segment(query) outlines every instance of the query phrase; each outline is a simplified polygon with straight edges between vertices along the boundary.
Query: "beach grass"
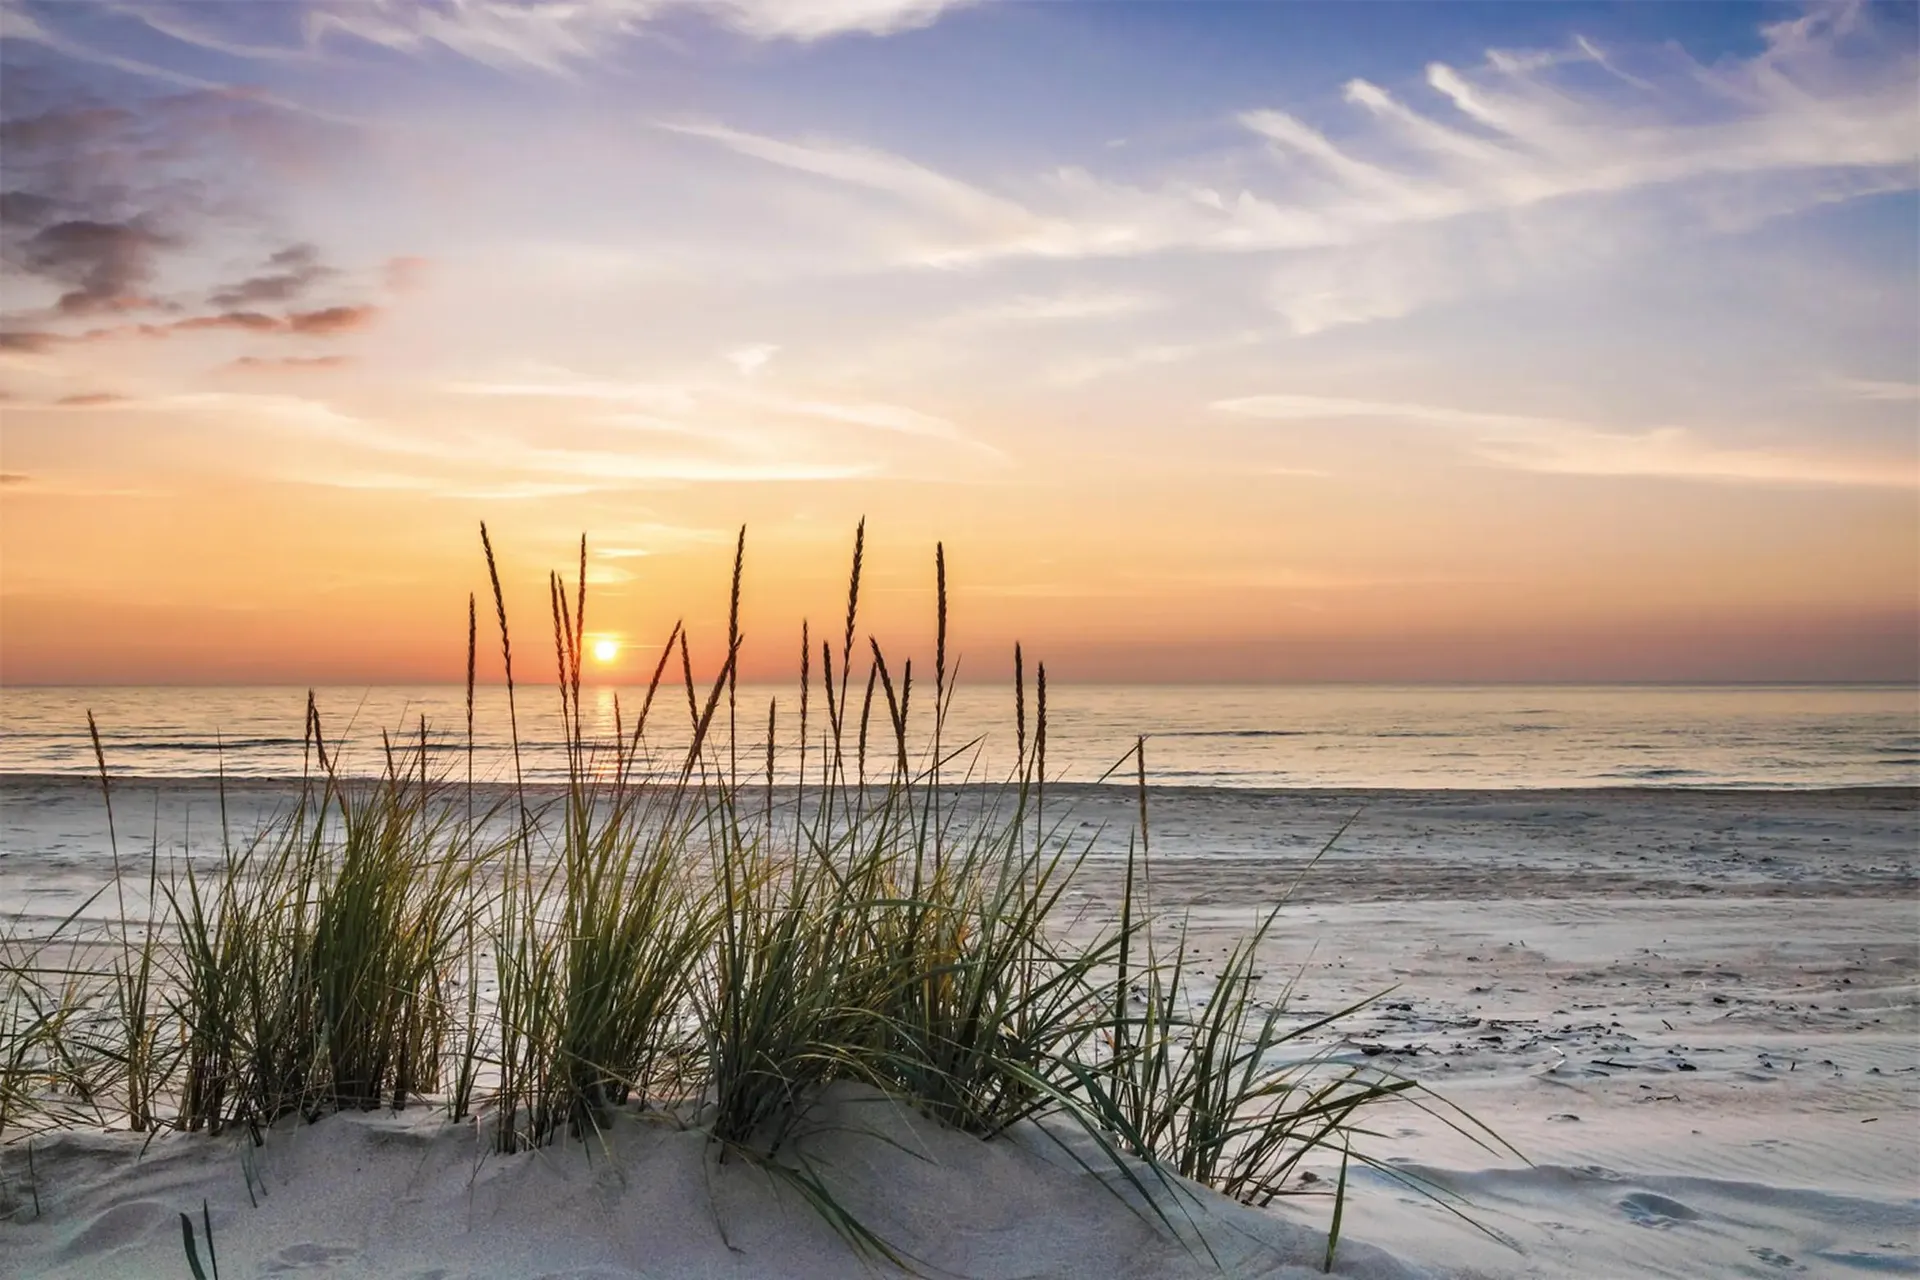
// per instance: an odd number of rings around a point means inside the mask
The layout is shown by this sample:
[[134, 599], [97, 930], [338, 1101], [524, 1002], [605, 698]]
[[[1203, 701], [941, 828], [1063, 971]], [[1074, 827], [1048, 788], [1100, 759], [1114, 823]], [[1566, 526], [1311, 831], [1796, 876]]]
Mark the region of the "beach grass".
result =
[[[1334, 1223], [1367, 1117], [1385, 1103], [1433, 1103], [1412, 1081], [1313, 1051], [1314, 1038], [1366, 1003], [1305, 1019], [1258, 995], [1259, 953], [1281, 918], [1278, 898], [1209, 982], [1188, 970], [1182, 926], [1153, 912], [1145, 739], [1127, 760], [1141, 801], [1115, 921], [1069, 937], [1061, 902], [1083, 869], [1088, 842], [1046, 798], [1046, 669], [1038, 666], [1029, 726], [1025, 656], [1015, 650], [1016, 772], [987, 786], [969, 772], [978, 744], [943, 740], [957, 664], [948, 659], [945, 548], [935, 550], [937, 624], [928, 740], [910, 735], [915, 670], [858, 635], [865, 526], [855, 536], [843, 629], [816, 650], [804, 625], [796, 723], [800, 780], [775, 802], [780, 705], [743, 733], [737, 684], [744, 529], [736, 547], [727, 646], [718, 671], [696, 678], [686, 629], [676, 623], [630, 713], [616, 698], [612, 735], [589, 734], [580, 689], [587, 614], [586, 542], [574, 580], [549, 578], [556, 687], [569, 769], [559, 794], [531, 794], [521, 775], [514, 645], [492, 541], [481, 529], [514, 729], [514, 775], [504, 790], [472, 776], [478, 603], [469, 597], [466, 774], [431, 767], [430, 726], [380, 741], [385, 766], [375, 778], [351, 776], [309, 696], [306, 774], [291, 805], [261, 829], [235, 837], [222, 819], [219, 852], [162, 868], [157, 841], [144, 869], [116, 866], [103, 966], [80, 963], [81, 911], [32, 943], [9, 938], [0, 954], [0, 1134], [93, 1123], [263, 1135], [284, 1116], [431, 1103], [453, 1120], [483, 1116], [496, 1151], [510, 1153], [600, 1131], [623, 1108], [705, 1132], [721, 1161], [744, 1160], [783, 1176], [858, 1248], [892, 1257], [794, 1153], [792, 1139], [831, 1086], [852, 1081], [986, 1141], [1027, 1120], [1086, 1133], [1101, 1176], [1139, 1191], [1170, 1226], [1184, 1178], [1250, 1204], [1300, 1192], [1303, 1161], [1338, 1160]], [[651, 727], [686, 714], [687, 749], [665, 756]], [[105, 804], [113, 804], [110, 761], [93, 731]], [[145, 883], [144, 915], [125, 903]]]

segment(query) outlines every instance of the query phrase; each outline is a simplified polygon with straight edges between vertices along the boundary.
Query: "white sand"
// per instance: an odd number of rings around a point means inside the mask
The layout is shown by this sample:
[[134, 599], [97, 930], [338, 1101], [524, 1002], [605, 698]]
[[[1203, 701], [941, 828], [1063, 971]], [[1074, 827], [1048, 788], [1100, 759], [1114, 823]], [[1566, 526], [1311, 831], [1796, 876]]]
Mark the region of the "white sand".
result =
[[[1393, 987], [1348, 1033], [1346, 1055], [1395, 1065], [1493, 1125], [1535, 1163], [1495, 1162], [1424, 1116], [1398, 1116], [1368, 1150], [1406, 1161], [1472, 1200], [1474, 1216], [1525, 1251], [1514, 1253], [1376, 1175], [1360, 1178], [1348, 1228], [1407, 1257], [1450, 1269], [1530, 1276], [1920, 1275], [1920, 819], [1912, 792], [1712, 793], [1615, 792], [1375, 795], [1347, 837], [1300, 886], [1272, 953], [1270, 986], [1297, 979], [1294, 1008], [1319, 1012]], [[1214, 794], [1157, 796], [1154, 848], [1176, 848], [1154, 879], [1158, 906], [1190, 906], [1198, 957], [1223, 953], [1273, 876], [1258, 847], [1308, 848], [1357, 805], [1353, 797], [1276, 798], [1263, 816], [1223, 811]], [[1113, 877], [1090, 893], [1096, 913]]]
[[[81, 1277], [186, 1275], [177, 1213], [208, 1201], [224, 1276], [303, 1274], [445, 1280], [461, 1277], [628, 1278], [733, 1276], [840, 1277], [863, 1270], [846, 1245], [797, 1195], [750, 1167], [717, 1165], [700, 1135], [627, 1118], [600, 1139], [509, 1157], [488, 1154], [477, 1130], [418, 1112], [343, 1116], [283, 1124], [257, 1151], [242, 1139], [174, 1135], [158, 1139], [143, 1158], [131, 1135], [64, 1135], [35, 1144], [41, 1215], [28, 1209], [0, 1231], [0, 1256], [9, 1276]], [[1194, 1188], [1163, 1202], [1185, 1241], [1147, 1219], [1037, 1134], [989, 1144], [921, 1122], [881, 1098], [846, 1090], [814, 1118], [821, 1129], [798, 1145], [847, 1207], [928, 1275], [1006, 1278], [1041, 1276], [1095, 1280], [1196, 1276], [1303, 1277], [1317, 1273], [1325, 1237], [1279, 1215], [1246, 1209]], [[1424, 1275], [1362, 1245], [1343, 1248], [1337, 1274], [1387, 1279]]]
[[[1920, 807], [1911, 791], [1837, 793], [1408, 793], [1375, 795], [1347, 838], [1305, 881], [1285, 917], [1265, 979], [1274, 991], [1295, 978], [1294, 1008], [1305, 1012], [1397, 987], [1351, 1027], [1338, 1051], [1410, 1072], [1495, 1126], [1534, 1162], [1493, 1159], [1413, 1110], [1386, 1116], [1371, 1152], [1407, 1161], [1465, 1195], [1503, 1245], [1376, 1176], [1357, 1176], [1341, 1253], [1343, 1273], [1522, 1276], [1920, 1275]], [[268, 1195], [250, 1207], [239, 1149], [227, 1139], [164, 1137], [138, 1162], [128, 1135], [71, 1135], [34, 1145], [43, 1209], [0, 1222], [0, 1275], [182, 1275], [177, 1211], [211, 1201], [224, 1275], [558, 1276], [849, 1275], [859, 1268], [811, 1210], [737, 1167], [709, 1177], [697, 1137], [621, 1131], [609, 1151], [572, 1148], [480, 1161], [475, 1137], [416, 1114], [339, 1118], [273, 1135], [257, 1157]], [[978, 1143], [862, 1105], [857, 1112], [899, 1142], [824, 1135], [814, 1149], [878, 1227], [933, 1268], [980, 1276], [1157, 1276], [1207, 1273], [1204, 1257], [1155, 1231], [1084, 1175], [1034, 1149]], [[1168, 791], [1154, 798], [1155, 905], [1194, 913], [1190, 943], [1203, 969], [1355, 804], [1356, 797]], [[83, 787], [13, 780], [0, 784], [0, 910], [49, 912], [101, 877], [103, 828]], [[1203, 1231], [1231, 1275], [1285, 1275], [1287, 1265], [1318, 1267], [1326, 1207], [1320, 1200], [1258, 1212], [1212, 1202]], [[1110, 907], [1117, 864], [1098, 853], [1075, 905], [1096, 920]], [[1128, 822], [1128, 796], [1061, 795], [1092, 828]], [[162, 841], [191, 801], [197, 833], [211, 820], [208, 794], [175, 787], [163, 800]], [[10, 1194], [18, 1194], [24, 1150], [4, 1151]]]

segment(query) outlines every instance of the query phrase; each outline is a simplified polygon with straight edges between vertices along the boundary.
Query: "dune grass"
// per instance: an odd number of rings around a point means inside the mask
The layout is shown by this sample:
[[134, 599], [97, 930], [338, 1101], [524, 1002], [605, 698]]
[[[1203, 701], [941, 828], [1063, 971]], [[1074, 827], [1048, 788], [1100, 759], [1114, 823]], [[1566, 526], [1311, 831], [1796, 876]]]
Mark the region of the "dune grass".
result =
[[[501, 1153], [599, 1131], [623, 1107], [703, 1130], [721, 1160], [746, 1160], [786, 1178], [859, 1248], [892, 1257], [793, 1155], [792, 1141], [829, 1085], [855, 1081], [984, 1140], [1032, 1119], [1084, 1131], [1111, 1181], [1143, 1191], [1164, 1219], [1184, 1177], [1251, 1204], [1299, 1192], [1302, 1161], [1339, 1158], [1332, 1259], [1350, 1154], [1380, 1104], [1437, 1105], [1411, 1081], [1313, 1052], [1314, 1037], [1363, 1005], [1302, 1021], [1260, 995], [1257, 955], [1279, 921], [1277, 901], [1207, 984], [1187, 970], [1183, 927], [1153, 912], [1144, 739], [1130, 758], [1141, 803], [1115, 922], [1069, 940], [1061, 900], [1083, 870], [1087, 847], [1046, 803], [1046, 671], [1037, 667], [1029, 727], [1025, 656], [1015, 649], [1015, 774], [988, 788], [967, 773], [977, 745], [944, 739], [958, 663], [948, 660], [945, 549], [936, 549], [937, 625], [931, 695], [858, 631], [865, 526], [856, 532], [843, 629], [816, 649], [804, 625], [796, 722], [800, 781], [775, 798], [781, 707], [768, 706], [764, 740], [742, 727], [737, 684], [744, 529], [736, 549], [727, 647], [718, 672], [697, 680], [685, 628], [674, 624], [632, 713], [616, 699], [611, 736], [589, 736], [580, 691], [587, 611], [586, 541], [575, 580], [549, 578], [556, 683], [569, 775], [558, 795], [531, 795], [521, 777], [514, 647], [491, 539], [481, 529], [514, 729], [514, 775], [505, 793], [472, 777], [478, 605], [470, 596], [465, 779], [430, 769], [429, 725], [382, 745], [385, 769], [373, 780], [350, 777], [309, 696], [306, 775], [291, 806], [262, 829], [235, 839], [222, 816], [219, 853], [162, 870], [157, 845], [145, 868], [146, 920], [131, 924], [117, 842], [103, 970], [57, 961], [57, 947], [85, 936], [78, 911], [47, 938], [0, 948], [0, 1132], [115, 1120], [136, 1130], [244, 1128], [257, 1141], [282, 1117], [433, 1101], [454, 1121], [481, 1115]], [[685, 713], [690, 747], [664, 758], [648, 727]], [[908, 733], [915, 694], [933, 701], [927, 742]], [[111, 815], [110, 764], [95, 730], [96, 758]], [[1452, 1112], [1449, 1121], [1490, 1146], [1498, 1141]]]

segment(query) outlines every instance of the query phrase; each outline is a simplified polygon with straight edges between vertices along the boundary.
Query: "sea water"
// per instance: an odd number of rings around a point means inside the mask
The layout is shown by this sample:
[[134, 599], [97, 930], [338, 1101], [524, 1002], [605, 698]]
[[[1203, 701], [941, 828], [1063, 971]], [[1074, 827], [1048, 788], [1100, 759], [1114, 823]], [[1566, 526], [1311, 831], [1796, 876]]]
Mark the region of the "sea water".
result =
[[[1149, 782], [1170, 785], [1238, 787], [1517, 789], [1596, 786], [1798, 788], [1920, 784], [1920, 692], [1911, 686], [1673, 686], [1055, 685], [1048, 690], [1044, 748], [1049, 779], [1133, 781], [1141, 739]], [[93, 711], [109, 769], [117, 776], [164, 778], [289, 778], [316, 767], [307, 736], [307, 690], [275, 687], [17, 687], [0, 690], [0, 774], [85, 775], [96, 769], [86, 718]], [[431, 769], [452, 778], [466, 776], [470, 725], [464, 686], [315, 689], [318, 719], [336, 769], [370, 775], [386, 767], [383, 729], [397, 752], [414, 748], [424, 719]], [[748, 779], [765, 779], [771, 718], [776, 782], [816, 777], [833, 750], [830, 702], [816, 682], [807, 699], [803, 752], [799, 687], [743, 685], [717, 702], [707, 754]], [[1040, 750], [1037, 691], [1030, 682], [1020, 703], [1011, 685], [967, 685], [954, 697], [940, 727], [944, 777], [999, 782]], [[530, 781], [565, 777], [566, 761], [558, 695], [552, 688], [521, 688], [511, 708], [504, 688], [482, 687], [476, 692], [471, 731], [473, 776], [490, 781], [513, 777], [516, 725], [520, 768]], [[880, 777], [898, 757], [898, 747], [884, 690], [868, 704], [860, 684], [847, 690], [838, 743], [844, 769], [858, 768], [863, 717], [868, 776]], [[654, 768], [676, 768], [711, 690], [659, 689], [638, 739]], [[583, 688], [582, 728], [588, 739], [632, 738], [646, 695], [642, 688]], [[930, 758], [934, 689], [918, 681], [905, 700], [910, 762], [921, 769]]]

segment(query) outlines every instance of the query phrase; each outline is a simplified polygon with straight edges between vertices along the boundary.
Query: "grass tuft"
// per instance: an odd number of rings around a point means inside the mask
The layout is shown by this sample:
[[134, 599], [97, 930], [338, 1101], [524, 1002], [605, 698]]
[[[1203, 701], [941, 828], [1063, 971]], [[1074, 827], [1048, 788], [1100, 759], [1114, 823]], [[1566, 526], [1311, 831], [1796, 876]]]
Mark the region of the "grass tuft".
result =
[[[87, 902], [46, 937], [0, 936], [0, 1131], [23, 1131], [122, 1116], [135, 1129], [246, 1130], [256, 1142], [282, 1117], [435, 1101], [452, 1121], [483, 1117], [496, 1150], [512, 1153], [603, 1130], [622, 1109], [644, 1109], [705, 1132], [719, 1161], [749, 1161], [781, 1178], [866, 1256], [900, 1262], [799, 1155], [795, 1142], [831, 1085], [852, 1081], [984, 1140], [1033, 1120], [1092, 1138], [1091, 1167], [1171, 1229], [1190, 1180], [1252, 1205], [1299, 1192], [1304, 1161], [1340, 1161], [1326, 1263], [1337, 1248], [1350, 1160], [1395, 1173], [1363, 1154], [1368, 1119], [1384, 1103], [1417, 1104], [1493, 1149], [1499, 1140], [1406, 1080], [1319, 1052], [1322, 1034], [1368, 1002], [1304, 1020], [1262, 993], [1258, 957], [1277, 929], [1284, 898], [1273, 903], [1208, 984], [1186, 969], [1185, 926], [1154, 911], [1145, 738], [1129, 754], [1139, 802], [1113, 923], [1078, 940], [1062, 930], [1062, 899], [1085, 871], [1088, 846], [1047, 804], [1047, 668], [1036, 663], [1030, 723], [1025, 653], [1014, 647], [1015, 770], [1001, 788], [975, 785], [944, 733], [960, 663], [949, 649], [947, 556], [936, 546], [932, 708], [924, 741], [913, 734], [913, 660], [891, 663], [876, 638], [858, 645], [865, 521], [856, 529], [841, 643], [817, 642], [825, 721], [813, 711], [813, 633], [803, 621], [795, 738], [783, 742], [777, 700], [742, 772], [737, 701], [746, 530], [736, 540], [724, 658], [698, 681], [687, 629], [673, 625], [630, 727], [616, 697], [611, 738], [590, 733], [582, 699], [588, 547], [582, 538], [574, 581], [548, 576], [555, 682], [568, 765], [566, 786], [534, 805], [522, 765], [513, 651], [499, 563], [485, 526], [480, 537], [499, 631], [514, 768], [504, 800], [474, 778], [479, 609], [468, 596], [465, 776], [434, 774], [430, 726], [382, 738], [383, 770], [357, 778], [308, 695], [305, 779], [285, 812], [236, 840], [223, 815], [218, 855], [188, 856], [163, 876], [156, 842], [144, 873], [145, 918], [136, 925], [140, 873], [121, 865], [106, 748], [88, 716], [115, 862], [103, 968], [83, 964]], [[663, 754], [648, 733], [672, 663], [687, 700], [689, 745]], [[798, 762], [791, 787], [775, 785], [782, 758]], [[186, 1249], [197, 1272], [192, 1221], [182, 1215]]]

